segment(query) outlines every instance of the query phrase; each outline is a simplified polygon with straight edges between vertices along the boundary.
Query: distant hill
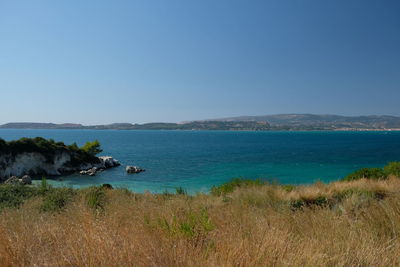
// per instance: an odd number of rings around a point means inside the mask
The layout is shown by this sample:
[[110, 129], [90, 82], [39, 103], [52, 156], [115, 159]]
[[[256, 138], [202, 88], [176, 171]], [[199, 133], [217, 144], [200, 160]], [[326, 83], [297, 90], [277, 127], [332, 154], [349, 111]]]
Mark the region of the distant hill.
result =
[[400, 117], [384, 115], [358, 116], [323, 115], [309, 114], [278, 114], [276, 115], [252, 116], [245, 116], [215, 119], [213, 120], [226, 122], [235, 121], [247, 121], [262, 122], [266, 121], [270, 124], [272, 128], [279, 127], [294, 127], [305, 128], [310, 127], [332, 129], [346, 128], [359, 129], [400, 129]]
[[126, 130], [245, 130], [256, 131], [279, 130], [371, 130], [400, 129], [400, 117], [390, 116], [385, 115], [357, 116], [324, 115], [306, 114], [279, 114], [277, 115], [253, 116], [245, 116], [196, 121], [177, 123], [147, 123], [143, 124], [121, 123], [116, 123], [104, 125], [97, 125], [85, 126], [80, 124], [68, 123], [63, 124], [45, 123], [8, 123], [0, 126], [0, 128], [29, 129], [90, 129], [103, 130], [107, 129]]
[[236, 121], [193, 121], [195, 122], [179, 123], [149, 123], [141, 124], [121, 123], [117, 123], [105, 125], [100, 125], [84, 126], [80, 124], [64, 124], [42, 123], [8, 123], [0, 126], [0, 128], [25, 129], [89, 129], [104, 130], [108, 129], [125, 130], [248, 130], [252, 131], [269, 130], [270, 127], [268, 122], [242, 121], [244, 122]]
[[70, 129], [74, 129], [79, 128], [84, 126], [80, 124], [66, 123], [62, 124], [46, 123], [35, 123], [19, 122], [17, 123], [9, 123], [2, 125], [0, 125], [0, 128], [4, 128], [23, 129]]

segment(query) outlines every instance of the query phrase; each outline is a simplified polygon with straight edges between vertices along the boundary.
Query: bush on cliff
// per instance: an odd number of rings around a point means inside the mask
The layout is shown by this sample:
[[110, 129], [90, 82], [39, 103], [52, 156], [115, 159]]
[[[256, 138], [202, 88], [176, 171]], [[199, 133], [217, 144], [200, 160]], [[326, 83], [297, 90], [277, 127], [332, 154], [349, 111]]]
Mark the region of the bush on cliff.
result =
[[100, 144], [98, 140], [96, 140], [92, 142], [88, 142], [80, 149], [87, 153], [94, 156], [102, 152], [102, 149], [100, 149]]
[[93, 142], [89, 142], [84, 145], [81, 149], [75, 143], [71, 145], [67, 145], [62, 142], [57, 142], [52, 139], [45, 139], [41, 137], [36, 137], [34, 138], [22, 138], [18, 140], [14, 140], [8, 142], [0, 138], [0, 155], [5, 155], [9, 154], [15, 157], [19, 154], [26, 153], [40, 153], [45, 157], [47, 161], [51, 162], [56, 154], [65, 152], [73, 155], [71, 162], [72, 166], [73, 165], [90, 162], [89, 163], [97, 162], [96, 154], [102, 151], [100, 148], [100, 144], [97, 140]]
[[41, 137], [37, 137], [35, 138], [22, 138], [18, 140], [15, 140], [7, 142], [3, 140], [0, 141], [0, 153], [11, 153], [15, 155], [22, 153], [31, 152], [38, 152], [43, 154], [47, 154], [51, 153], [55, 151], [65, 150], [69, 148], [62, 142], [56, 142], [52, 139], [47, 140]]

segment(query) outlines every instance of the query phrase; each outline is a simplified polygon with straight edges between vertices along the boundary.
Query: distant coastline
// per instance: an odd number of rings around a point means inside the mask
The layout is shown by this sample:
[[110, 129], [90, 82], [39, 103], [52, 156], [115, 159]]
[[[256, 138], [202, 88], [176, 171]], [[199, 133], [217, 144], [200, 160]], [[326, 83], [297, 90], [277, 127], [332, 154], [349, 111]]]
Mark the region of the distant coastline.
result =
[[349, 128], [346, 128], [342, 129], [336, 129], [331, 131], [400, 131], [400, 128], [386, 129], [365, 129]]
[[137, 124], [138, 123], [116, 123], [101, 125], [85, 125], [74, 123], [65, 123], [61, 124], [49, 123], [25, 122], [13, 122], [0, 125], [0, 129], [79, 129], [102, 130], [216, 130], [239, 131], [400, 131], [400, 117], [384, 115], [356, 116], [325, 115], [305, 114], [279, 114], [277, 115], [253, 116], [246, 116], [227, 118], [175, 123], [161, 122]]

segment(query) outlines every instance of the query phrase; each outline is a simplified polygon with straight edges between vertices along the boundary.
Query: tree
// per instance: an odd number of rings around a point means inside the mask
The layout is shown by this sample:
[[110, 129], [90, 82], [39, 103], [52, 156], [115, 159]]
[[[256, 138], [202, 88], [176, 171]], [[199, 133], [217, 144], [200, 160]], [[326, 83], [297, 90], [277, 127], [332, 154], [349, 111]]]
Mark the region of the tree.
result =
[[96, 140], [92, 142], [87, 142], [81, 149], [85, 152], [94, 156], [102, 152], [104, 150], [100, 149], [100, 145], [101, 146], [99, 141], [97, 140]]

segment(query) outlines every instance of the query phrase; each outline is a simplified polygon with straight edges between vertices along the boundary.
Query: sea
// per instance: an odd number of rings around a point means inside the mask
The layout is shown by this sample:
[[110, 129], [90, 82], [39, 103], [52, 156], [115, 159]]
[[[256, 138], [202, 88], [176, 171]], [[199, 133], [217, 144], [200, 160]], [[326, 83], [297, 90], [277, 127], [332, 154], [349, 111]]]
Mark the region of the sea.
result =
[[[21, 129], [0, 129], [0, 139], [13, 140], [23, 137], [45, 137], [71, 144], [75, 142], [80, 146], [88, 141], [99, 140], [103, 150], [102, 155], [109, 155], [120, 161], [121, 166], [99, 173], [93, 177], [76, 174], [48, 179], [53, 186], [64, 186], [77, 188], [108, 183], [117, 188], [127, 188], [135, 192], [175, 192], [176, 188], [180, 187], [192, 194], [210, 191], [211, 187], [228, 181], [234, 178], [263, 179], [272, 183], [291, 184], [310, 184], [318, 181], [327, 182], [339, 180], [351, 172], [363, 167], [381, 167], [392, 161], [400, 161], [400, 132], [394, 131], [270, 131], [263, 132], [249, 131], [219, 131], [129, 130], [57, 130]], [[138, 174], [127, 174], [124, 169], [128, 165], [134, 165], [145, 169], [145, 172]]]

